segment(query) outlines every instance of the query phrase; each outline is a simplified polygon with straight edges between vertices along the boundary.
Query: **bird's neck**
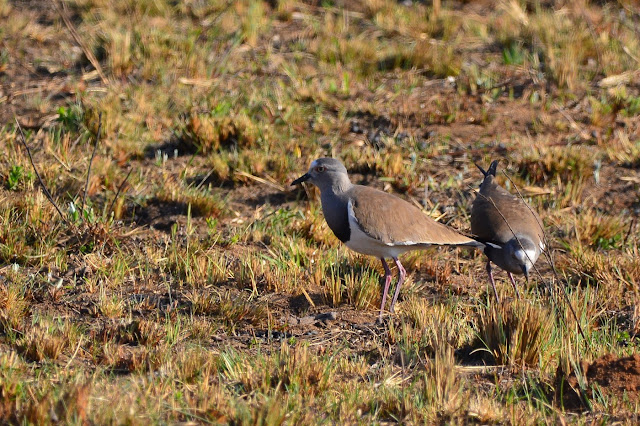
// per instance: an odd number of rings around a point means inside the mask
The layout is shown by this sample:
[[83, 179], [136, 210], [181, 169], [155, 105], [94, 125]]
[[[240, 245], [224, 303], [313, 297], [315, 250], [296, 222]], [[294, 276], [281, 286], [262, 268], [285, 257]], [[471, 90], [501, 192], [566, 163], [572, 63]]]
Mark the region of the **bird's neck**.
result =
[[353, 186], [348, 177], [349, 176], [344, 176], [327, 183], [321, 186], [319, 184], [319, 188], [324, 196], [330, 196], [334, 195], [336, 196], [340, 196], [344, 194], [350, 190]]
[[345, 177], [345, 179], [341, 179], [334, 182], [331, 189], [336, 194], [342, 194], [347, 192], [352, 186], [352, 184], [349, 180], [349, 179]]
[[322, 190], [321, 195], [322, 207], [326, 222], [337, 238], [344, 242], [350, 240], [350, 232], [347, 207], [349, 199], [349, 195], [348, 188], [334, 186]]

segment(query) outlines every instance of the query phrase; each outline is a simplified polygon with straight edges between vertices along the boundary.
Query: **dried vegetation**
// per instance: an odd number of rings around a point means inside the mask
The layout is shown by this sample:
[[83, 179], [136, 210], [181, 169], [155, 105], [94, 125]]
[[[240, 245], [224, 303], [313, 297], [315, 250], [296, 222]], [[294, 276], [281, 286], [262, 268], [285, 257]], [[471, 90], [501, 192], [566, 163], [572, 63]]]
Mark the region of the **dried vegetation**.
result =
[[[250, 424], [313, 423], [544, 423], [637, 422], [639, 395], [628, 385], [638, 378], [618, 374], [640, 347], [640, 266], [638, 248], [640, 228], [640, 10], [634, 1], [532, 1], [398, 2], [390, 0], [327, 1], [69, 0], [46, 2], [0, 0], [0, 281], [0, 418], [10, 423], [163, 424], [181, 422]], [[374, 324], [380, 296], [380, 262], [349, 253], [333, 236], [322, 218], [317, 190], [287, 188], [316, 156], [340, 156], [356, 181], [397, 193], [440, 221], [467, 231], [469, 209], [480, 177], [473, 164], [500, 158], [509, 178], [498, 177], [510, 191], [520, 190], [540, 213], [548, 232], [556, 273], [544, 259], [531, 283], [519, 282], [524, 300], [515, 300], [505, 275], [498, 273], [501, 306], [490, 298], [481, 253], [434, 249], [404, 256], [409, 276], [395, 315], [384, 325]], [[34, 162], [61, 213], [44, 197], [13, 118], [23, 127]], [[573, 317], [560, 291], [550, 293], [547, 284], [564, 289], [577, 315]], [[611, 376], [618, 387], [609, 389], [601, 378]], [[560, 394], [568, 385], [574, 393], [569, 400]]]

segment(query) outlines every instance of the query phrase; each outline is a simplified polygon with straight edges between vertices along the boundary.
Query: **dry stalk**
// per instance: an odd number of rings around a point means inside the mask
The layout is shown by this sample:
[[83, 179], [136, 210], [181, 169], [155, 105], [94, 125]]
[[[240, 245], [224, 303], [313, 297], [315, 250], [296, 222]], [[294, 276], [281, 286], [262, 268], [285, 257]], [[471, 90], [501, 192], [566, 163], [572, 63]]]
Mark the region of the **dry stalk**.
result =
[[61, 3], [57, 0], [51, 0], [54, 6], [58, 11], [70, 33], [76, 42], [81, 48], [84, 54], [94, 67], [98, 73], [103, 84], [109, 86], [110, 82], [104, 73], [97, 59], [90, 48], [85, 43], [79, 35], [66, 13], [66, 7], [64, 3]]
[[69, 225], [68, 220], [64, 216], [61, 210], [57, 204], [54, 200], [51, 194], [47, 188], [37, 169], [33, 160], [31, 152], [26, 140], [24, 133], [20, 124], [15, 117], [15, 121], [19, 131], [21, 137], [20, 139], [23, 146], [24, 146], [28, 156], [33, 169], [38, 179], [44, 194], [54, 207], [65, 224]]
[[118, 189], [113, 200], [112, 201], [108, 210], [109, 211], [113, 212], [114, 205], [126, 183], [134, 168], [130, 168], [129, 171], [124, 179], [118, 188]]
[[84, 210], [88, 189], [91, 171], [92, 165], [97, 149], [99, 141], [101, 129], [102, 121], [102, 112], [100, 112], [98, 118], [98, 127], [93, 148], [92, 154], [90, 158], [84, 190], [80, 212], [84, 221]]

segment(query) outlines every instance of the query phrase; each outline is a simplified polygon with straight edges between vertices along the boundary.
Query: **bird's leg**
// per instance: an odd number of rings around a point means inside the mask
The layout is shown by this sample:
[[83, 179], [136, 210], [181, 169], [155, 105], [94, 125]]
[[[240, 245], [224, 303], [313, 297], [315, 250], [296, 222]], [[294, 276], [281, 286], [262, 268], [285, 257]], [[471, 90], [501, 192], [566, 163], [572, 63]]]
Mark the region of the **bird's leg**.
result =
[[379, 317], [382, 319], [383, 314], [389, 287], [392, 279], [391, 271], [384, 258], [380, 258], [385, 271], [384, 280], [385, 278], [385, 283]]
[[520, 294], [518, 288], [517, 288], [515, 280], [511, 272], [507, 272], [508, 276], [515, 291], [517, 298], [520, 299]]
[[393, 313], [394, 311], [394, 306], [398, 298], [400, 291], [400, 289], [406, 277], [406, 271], [398, 259], [394, 257], [393, 259], [398, 269], [399, 275], [396, 289], [390, 308], [390, 312]]
[[500, 301], [496, 288], [494, 278], [492, 273], [491, 262], [489, 259], [487, 262], [486, 269], [488, 274], [489, 280], [492, 286], [495, 297], [497, 302], [500, 303]]

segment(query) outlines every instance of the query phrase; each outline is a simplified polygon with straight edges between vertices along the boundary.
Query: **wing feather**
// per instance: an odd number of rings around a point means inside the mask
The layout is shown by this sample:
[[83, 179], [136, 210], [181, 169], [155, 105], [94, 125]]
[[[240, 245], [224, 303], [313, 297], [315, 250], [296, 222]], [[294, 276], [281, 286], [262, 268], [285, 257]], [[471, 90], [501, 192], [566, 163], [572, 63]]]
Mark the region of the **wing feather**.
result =
[[353, 214], [363, 232], [387, 245], [463, 245], [481, 247], [482, 244], [469, 237], [465, 236], [425, 215], [420, 209], [408, 202], [391, 194], [369, 187], [354, 185], [351, 190], [350, 199], [352, 200]]
[[501, 245], [514, 238], [513, 232], [525, 232], [537, 240], [538, 244], [543, 247], [544, 235], [540, 219], [537, 213], [527, 205], [524, 201], [510, 193], [495, 183], [492, 176], [488, 176], [483, 183], [472, 207], [471, 220], [471, 231], [479, 241]]

